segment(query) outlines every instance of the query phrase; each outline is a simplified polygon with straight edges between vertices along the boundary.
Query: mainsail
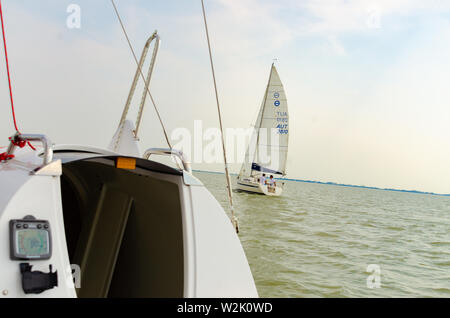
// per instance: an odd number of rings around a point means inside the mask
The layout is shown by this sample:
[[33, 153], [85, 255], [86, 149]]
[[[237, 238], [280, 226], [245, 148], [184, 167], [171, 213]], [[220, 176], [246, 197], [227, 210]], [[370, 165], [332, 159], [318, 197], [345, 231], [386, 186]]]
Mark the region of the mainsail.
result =
[[268, 83], [261, 107], [255, 123], [255, 129], [246, 152], [245, 160], [240, 171], [240, 177], [246, 177], [262, 173], [286, 175], [286, 163], [288, 150], [289, 124], [288, 107], [285, 92], [277, 71], [273, 63], [271, 69]]

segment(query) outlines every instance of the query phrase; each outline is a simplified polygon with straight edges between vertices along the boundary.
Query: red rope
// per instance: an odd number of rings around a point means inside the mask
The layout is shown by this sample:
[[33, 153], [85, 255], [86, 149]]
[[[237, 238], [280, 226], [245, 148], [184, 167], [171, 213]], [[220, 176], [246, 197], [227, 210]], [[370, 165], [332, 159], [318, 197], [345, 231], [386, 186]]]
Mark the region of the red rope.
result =
[[[0, 17], [2, 29], [3, 43], [4, 44], [5, 60], [7, 72], [8, 82], [10, 95], [10, 99], [12, 114], [14, 126], [15, 130], [20, 134], [17, 124], [16, 120], [14, 104], [12, 89], [10, 73], [9, 64], [6, 41], [5, 30], [1, 0], [0, 1]], [[27, 142], [30, 147], [34, 150], [37, 150], [32, 146], [30, 142]], [[8, 155], [4, 155], [4, 156], [0, 158], [8, 157]], [[15, 143], [10, 139], [13, 144]], [[22, 148], [24, 145], [20, 147]], [[6, 159], [1, 159], [4, 160]]]
[[22, 140], [17, 140], [19, 141], [14, 140], [11, 136], [9, 139], [11, 143], [15, 146], [19, 146], [17, 147], [22, 148], [26, 146], [27, 142], [28, 141]]
[[1, 0], [0, 1], [0, 16], [2, 28], [3, 44], [4, 44], [5, 60], [7, 73], [9, 89], [10, 93], [10, 99], [12, 111], [13, 120], [15, 129], [17, 131], [19, 131], [17, 125], [15, 115], [14, 103], [13, 98], [11, 80], [10, 76], [9, 63], [7, 49], [6, 42], [5, 29], [3, 17], [3, 12], [2, 7]]
[[5, 152], [6, 153], [0, 153], [0, 162], [3, 161], [4, 161], [14, 158], [14, 155], [9, 155]]

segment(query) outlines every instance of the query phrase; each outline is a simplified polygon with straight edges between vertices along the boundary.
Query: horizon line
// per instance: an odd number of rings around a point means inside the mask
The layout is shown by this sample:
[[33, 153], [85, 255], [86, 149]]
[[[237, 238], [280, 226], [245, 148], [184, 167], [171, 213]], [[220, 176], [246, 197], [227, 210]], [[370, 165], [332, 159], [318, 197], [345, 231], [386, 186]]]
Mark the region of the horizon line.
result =
[[[341, 186], [346, 187], [362, 188], [367, 189], [386, 191], [396, 192], [400, 192], [418, 194], [425, 194], [430, 195], [450, 197], [450, 194], [437, 193], [417, 190], [406, 190], [391, 188], [383, 188], [371, 186], [357, 185], [347, 184], [332, 182], [328, 182], [311, 180], [307, 180], [288, 178], [277, 178], [275, 179], [295, 182], [312, 183], [327, 185]], [[224, 172], [212, 171], [202, 170], [196, 169], [192, 169], [193, 172], [198, 172], [218, 174], [224, 174]], [[236, 173], [229, 173], [232, 175], [239, 175]]]

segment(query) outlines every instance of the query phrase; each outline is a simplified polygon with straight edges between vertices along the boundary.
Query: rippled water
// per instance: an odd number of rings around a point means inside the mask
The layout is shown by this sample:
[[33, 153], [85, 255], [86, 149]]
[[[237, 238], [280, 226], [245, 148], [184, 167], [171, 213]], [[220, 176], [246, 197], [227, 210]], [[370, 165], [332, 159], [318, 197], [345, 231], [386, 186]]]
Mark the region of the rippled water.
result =
[[[450, 297], [450, 197], [427, 195], [297, 182], [287, 182], [282, 197], [268, 197], [254, 194], [233, 193], [240, 226], [240, 237], [249, 261], [260, 297]], [[228, 207], [224, 175], [195, 172], [196, 176], [201, 179], [208, 188], [224, 207]], [[367, 279], [371, 273], [366, 272], [368, 264], [377, 264], [380, 269], [380, 288], [367, 288]], [[376, 282], [370, 277], [369, 282]]]

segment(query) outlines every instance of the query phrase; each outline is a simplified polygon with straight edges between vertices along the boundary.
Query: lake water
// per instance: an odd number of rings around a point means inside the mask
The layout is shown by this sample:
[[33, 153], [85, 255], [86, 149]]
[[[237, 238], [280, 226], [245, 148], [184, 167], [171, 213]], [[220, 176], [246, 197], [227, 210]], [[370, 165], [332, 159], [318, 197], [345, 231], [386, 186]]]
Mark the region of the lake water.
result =
[[[234, 193], [235, 209], [239, 219], [240, 231], [239, 235], [249, 261], [260, 297], [450, 297], [450, 197], [387, 191], [287, 181], [282, 197], [270, 197], [254, 194]], [[197, 176], [227, 210], [228, 204], [224, 175], [211, 173], [195, 172]], [[367, 266], [373, 263], [371, 272], [367, 272]]]

